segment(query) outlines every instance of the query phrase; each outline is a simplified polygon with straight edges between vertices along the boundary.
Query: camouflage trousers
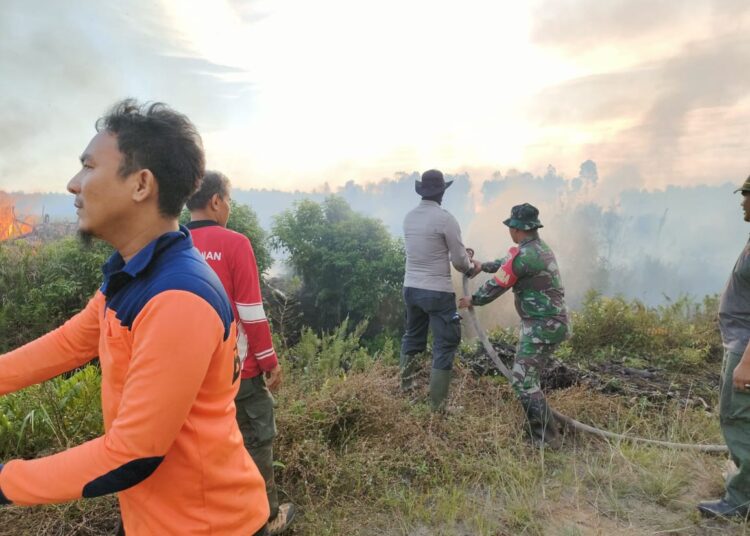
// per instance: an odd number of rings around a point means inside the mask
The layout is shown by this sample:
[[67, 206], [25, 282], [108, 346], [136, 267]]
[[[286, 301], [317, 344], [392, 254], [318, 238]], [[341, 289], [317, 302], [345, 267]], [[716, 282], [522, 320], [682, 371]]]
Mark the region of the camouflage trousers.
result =
[[534, 400], [544, 399], [544, 395], [541, 389], [540, 380], [541, 371], [548, 363], [559, 343], [548, 344], [531, 342], [522, 339], [518, 345], [512, 369], [512, 381], [511, 386], [519, 397]]
[[548, 365], [552, 355], [559, 345], [568, 335], [568, 326], [562, 323], [552, 319], [530, 322], [522, 322], [521, 333], [512, 370], [513, 380], [511, 384], [518, 397], [539, 400], [545, 398], [541, 390], [540, 381], [541, 370]]

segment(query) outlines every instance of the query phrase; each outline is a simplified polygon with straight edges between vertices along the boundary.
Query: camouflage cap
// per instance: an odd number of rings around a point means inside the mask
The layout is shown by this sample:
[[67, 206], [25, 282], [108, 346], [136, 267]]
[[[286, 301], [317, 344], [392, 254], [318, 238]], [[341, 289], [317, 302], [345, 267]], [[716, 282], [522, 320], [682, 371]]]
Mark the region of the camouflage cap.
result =
[[750, 192], [750, 176], [748, 176], [748, 177], [744, 182], [742, 186], [733, 192], [736, 193], [742, 191], [743, 193], [746, 192]]
[[522, 230], [532, 230], [543, 227], [538, 218], [539, 210], [528, 202], [523, 204], [514, 206], [511, 211], [511, 216], [502, 223], [510, 227]]

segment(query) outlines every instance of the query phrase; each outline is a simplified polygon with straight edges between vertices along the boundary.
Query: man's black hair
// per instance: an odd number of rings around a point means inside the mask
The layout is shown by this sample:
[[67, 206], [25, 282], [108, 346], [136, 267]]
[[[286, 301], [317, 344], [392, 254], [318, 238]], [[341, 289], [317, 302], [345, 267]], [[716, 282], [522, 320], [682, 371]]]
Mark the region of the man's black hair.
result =
[[163, 103], [149, 103], [139, 104], [135, 99], [125, 99], [115, 104], [109, 113], [96, 122], [97, 132], [105, 131], [116, 136], [119, 151], [124, 155], [118, 173], [123, 177], [142, 169], [149, 169], [154, 176], [159, 186], [158, 203], [160, 214], [169, 217], [177, 217], [186, 201], [198, 187], [205, 170], [205, 158], [201, 138], [196, 128], [186, 116], [173, 110]]
[[230, 185], [229, 179], [222, 173], [215, 171], [207, 171], [202, 180], [199, 189], [187, 200], [187, 207], [189, 211], [203, 209], [207, 206], [213, 195], [218, 194], [220, 198], [225, 199], [229, 193]]

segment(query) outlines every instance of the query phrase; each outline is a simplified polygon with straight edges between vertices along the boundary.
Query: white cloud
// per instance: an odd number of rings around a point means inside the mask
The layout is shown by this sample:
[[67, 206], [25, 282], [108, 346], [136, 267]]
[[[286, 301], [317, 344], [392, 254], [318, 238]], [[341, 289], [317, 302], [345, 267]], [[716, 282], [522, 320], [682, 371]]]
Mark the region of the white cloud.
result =
[[[669, 170], [698, 169], [694, 181], [725, 180], [726, 166], [712, 175], [712, 167], [732, 160], [732, 171], [749, 146], [738, 135], [747, 90], [734, 91], [729, 102], [703, 103], [700, 83], [672, 116], [658, 106], [669, 95], [655, 82], [699, 82], [704, 72], [728, 72], [710, 64], [679, 61], [698, 37], [708, 50], [718, 40], [741, 31], [746, 11], [736, 1], [733, 20], [726, 2], [702, 0], [691, 10], [675, 0], [600, 3], [593, 0], [536, 2], [532, 10], [524, 2], [395, 0], [353, 2], [344, 0], [193, 0], [131, 1], [120, 5], [84, 0], [63, 4], [47, 0], [44, 9], [21, 0], [8, 0], [0, 26], [0, 68], [7, 83], [0, 86], [0, 188], [59, 191], [76, 166], [76, 157], [92, 132], [93, 121], [116, 99], [126, 96], [163, 101], [188, 114], [203, 132], [209, 166], [226, 171], [238, 186], [293, 188], [371, 180], [435, 166], [454, 173], [465, 169], [544, 169], [548, 163], [574, 173], [579, 162], [590, 157], [600, 163], [603, 176], [633, 167], [645, 186], [659, 181], [642, 169], [649, 139], [636, 143], [649, 115], [674, 118], [663, 122], [665, 136], [683, 144], [669, 155]], [[717, 157], [695, 148], [718, 140]], [[629, 150], [614, 158], [618, 143]], [[715, 46], [715, 61], [722, 61], [721, 47]], [[709, 108], [721, 119], [711, 123]], [[641, 12], [649, 4], [650, 16]]]

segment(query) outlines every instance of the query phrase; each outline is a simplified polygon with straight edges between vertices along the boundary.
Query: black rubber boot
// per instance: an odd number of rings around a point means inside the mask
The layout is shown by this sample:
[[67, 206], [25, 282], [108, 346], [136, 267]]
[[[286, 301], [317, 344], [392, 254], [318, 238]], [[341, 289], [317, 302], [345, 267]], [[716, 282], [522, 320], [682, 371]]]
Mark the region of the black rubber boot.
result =
[[525, 429], [531, 441], [534, 446], [556, 449], [560, 448], [562, 444], [562, 439], [555, 419], [545, 399], [533, 399], [526, 397], [522, 397], [521, 402], [526, 415]]
[[748, 515], [748, 508], [746, 505], [740, 506], [734, 506], [722, 499], [719, 500], [702, 502], [698, 504], [698, 509], [702, 516], [706, 517], [727, 518], [740, 518], [747, 519]]

